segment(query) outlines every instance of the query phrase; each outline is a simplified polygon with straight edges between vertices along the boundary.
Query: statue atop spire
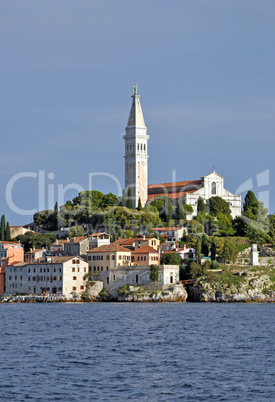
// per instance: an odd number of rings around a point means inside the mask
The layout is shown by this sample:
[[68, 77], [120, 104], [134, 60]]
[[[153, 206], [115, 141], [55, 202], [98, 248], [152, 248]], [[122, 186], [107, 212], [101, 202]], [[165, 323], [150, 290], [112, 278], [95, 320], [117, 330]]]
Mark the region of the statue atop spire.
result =
[[137, 91], [138, 87], [136, 83], [133, 88], [134, 94], [135, 95], [137, 95]]

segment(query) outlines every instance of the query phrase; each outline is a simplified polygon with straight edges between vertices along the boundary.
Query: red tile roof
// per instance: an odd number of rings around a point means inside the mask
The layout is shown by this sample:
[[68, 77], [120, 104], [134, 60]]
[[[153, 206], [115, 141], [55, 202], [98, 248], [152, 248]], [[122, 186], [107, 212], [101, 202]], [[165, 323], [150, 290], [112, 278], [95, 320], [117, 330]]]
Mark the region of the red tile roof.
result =
[[117, 244], [122, 245], [132, 245], [139, 239], [135, 238], [120, 238], [122, 239], [118, 239], [113, 243]]
[[132, 254], [144, 254], [153, 253], [158, 254], [158, 252], [153, 248], [149, 246], [145, 246], [141, 247], [132, 252]]
[[93, 249], [88, 251], [87, 253], [92, 253], [109, 252], [126, 252], [130, 253], [132, 252], [128, 249], [119, 245], [120, 244], [113, 243], [109, 245], [104, 245]]
[[152, 184], [148, 185], [148, 190], [155, 189], [164, 188], [162, 189], [169, 188], [178, 187], [182, 187], [190, 185], [201, 185], [202, 181], [203, 180], [192, 180], [190, 181], [184, 181], [176, 182], [164, 183]]

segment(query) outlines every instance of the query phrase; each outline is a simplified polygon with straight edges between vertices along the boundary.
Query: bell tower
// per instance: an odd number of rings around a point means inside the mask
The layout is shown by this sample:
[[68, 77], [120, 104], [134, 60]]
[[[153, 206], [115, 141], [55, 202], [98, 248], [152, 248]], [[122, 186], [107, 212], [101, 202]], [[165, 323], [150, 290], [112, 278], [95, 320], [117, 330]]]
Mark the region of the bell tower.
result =
[[139, 98], [141, 97], [137, 93], [137, 85], [134, 85], [134, 92], [132, 96], [132, 103], [127, 126], [125, 130], [126, 132], [124, 136], [125, 144], [125, 188], [127, 193], [130, 186], [132, 190], [133, 200], [133, 204], [136, 209], [140, 197], [143, 208], [147, 201], [148, 189], [148, 163], [147, 144], [149, 137], [147, 134], [147, 128], [145, 124]]

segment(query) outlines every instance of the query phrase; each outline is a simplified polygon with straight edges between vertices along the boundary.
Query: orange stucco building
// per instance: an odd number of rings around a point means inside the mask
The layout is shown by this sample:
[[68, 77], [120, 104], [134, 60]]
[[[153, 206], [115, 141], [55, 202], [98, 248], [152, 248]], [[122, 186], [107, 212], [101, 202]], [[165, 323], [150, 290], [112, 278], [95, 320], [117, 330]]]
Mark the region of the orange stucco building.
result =
[[24, 259], [24, 250], [20, 242], [11, 242], [3, 241], [1, 242], [0, 243], [0, 294], [3, 294], [5, 291], [5, 282], [6, 266], [11, 264], [11, 265], [15, 263], [22, 262]]

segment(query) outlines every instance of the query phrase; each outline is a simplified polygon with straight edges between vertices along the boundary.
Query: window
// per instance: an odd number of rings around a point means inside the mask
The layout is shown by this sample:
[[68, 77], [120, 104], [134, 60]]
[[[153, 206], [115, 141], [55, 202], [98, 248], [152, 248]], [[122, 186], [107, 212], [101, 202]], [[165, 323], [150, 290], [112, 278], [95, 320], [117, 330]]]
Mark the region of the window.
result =
[[93, 256], [93, 260], [96, 260], [96, 256]]
[[101, 255], [101, 260], [103, 260], [103, 255]]
[[75, 290], [78, 288], [74, 287], [72, 289], [73, 291], [77, 291]]
[[40, 268], [40, 273], [42, 273], [42, 268]]
[[212, 182], [211, 187], [211, 194], [215, 194], [214, 195], [216, 194], [216, 183], [214, 182]]
[[112, 260], [115, 260], [115, 255], [112, 255]]
[[88, 256], [88, 261], [91, 261], [91, 256]]
[[20, 280], [22, 280], [22, 276], [20, 276]]
[[103, 271], [103, 266], [101, 266], [101, 271]]
[[110, 260], [110, 256], [108, 254], [106, 257], [106, 260]]
[[106, 283], [109, 284], [109, 277], [106, 278]]
[[115, 281], [116, 277], [117, 276], [113, 275], [113, 281]]
[[75, 272], [75, 268], [73, 266], [72, 271], [73, 272]]
[[83, 280], [84, 281], [86, 281], [86, 277], [84, 275]]
[[73, 276], [73, 280], [77, 280], [77, 277], [75, 276]]
[[107, 271], [109, 271], [109, 267], [107, 265], [106, 270]]
[[56, 272], [56, 268], [55, 267], [53, 271]]
[[136, 283], [138, 283], [138, 275], [136, 275]]
[[86, 266], [84, 269], [84, 272], [86, 272]]
[[80, 268], [78, 266], [78, 272], [80, 272]]
[[81, 285], [80, 288], [82, 291], [84, 289], [84, 285]]
[[15, 276], [15, 280], [17, 280], [17, 276]]

